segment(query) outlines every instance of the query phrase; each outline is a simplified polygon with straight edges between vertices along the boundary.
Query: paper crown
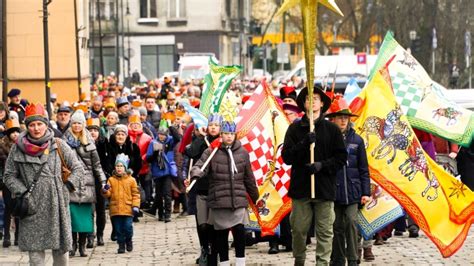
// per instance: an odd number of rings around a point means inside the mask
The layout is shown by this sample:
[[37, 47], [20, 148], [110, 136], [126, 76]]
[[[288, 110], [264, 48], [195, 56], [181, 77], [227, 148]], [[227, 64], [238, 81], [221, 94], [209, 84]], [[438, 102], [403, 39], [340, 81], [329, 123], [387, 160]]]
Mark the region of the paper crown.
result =
[[211, 123], [215, 123], [219, 124], [219, 125], [223, 123], [223, 118], [220, 114], [216, 113], [212, 113], [214, 114], [210, 114], [208, 118], [208, 122], [209, 124]]
[[142, 100], [138, 99], [134, 99], [131, 104], [133, 107], [138, 108], [142, 106]]
[[221, 132], [224, 133], [236, 133], [236, 124], [232, 121], [223, 121], [221, 125]]
[[169, 130], [168, 129], [168, 124], [166, 120], [162, 119], [160, 122], [159, 127], [157, 131], [158, 134], [167, 135], [168, 135]]
[[88, 107], [86, 103], [81, 102], [79, 103], [75, 103], [73, 107], [74, 107], [74, 111], [81, 110], [84, 112], [82, 113], [87, 113], [88, 111]]
[[127, 169], [128, 169], [128, 167], [130, 160], [128, 156], [122, 153], [121, 153], [119, 154], [118, 154], [116, 158], [115, 164], [116, 166], [119, 162], [120, 163]]
[[11, 129], [17, 128], [20, 129], [20, 125], [18, 120], [16, 119], [7, 119], [5, 122], [5, 130], [8, 131]]
[[45, 110], [42, 104], [38, 103], [36, 104], [29, 104], [25, 109], [25, 119], [31, 117], [36, 116], [47, 117], [46, 111]]
[[128, 98], [126, 97], [120, 97], [116, 100], [116, 104], [118, 108], [119, 107], [123, 105], [129, 104]]
[[190, 101], [190, 105], [195, 108], [199, 108], [198, 107], [200, 104], [200, 99], [196, 98], [191, 99], [188, 101]]
[[326, 116], [329, 117], [340, 115], [357, 116], [351, 112], [347, 103], [343, 97], [341, 96], [343, 95], [336, 94], [327, 112]]
[[107, 100], [104, 105], [105, 108], [115, 108], [116, 106], [114, 100]]
[[129, 116], [128, 118], [128, 122], [129, 124], [136, 123], [140, 123], [141, 125], [141, 121], [140, 116], [136, 114], [133, 114]]
[[95, 127], [100, 128], [100, 119], [98, 118], [88, 118], [86, 122], [86, 126], [89, 127]]

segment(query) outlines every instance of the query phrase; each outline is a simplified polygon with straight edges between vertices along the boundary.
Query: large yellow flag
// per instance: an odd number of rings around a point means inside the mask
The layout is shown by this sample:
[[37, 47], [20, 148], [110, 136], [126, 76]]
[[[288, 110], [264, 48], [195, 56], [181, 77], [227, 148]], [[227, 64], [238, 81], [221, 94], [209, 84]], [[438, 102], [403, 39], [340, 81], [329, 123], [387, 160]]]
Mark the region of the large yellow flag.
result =
[[427, 155], [423, 151], [421, 146], [394, 96], [390, 86], [384, 79], [381, 74], [378, 72], [351, 105], [352, 110], [361, 116], [355, 121], [355, 129], [365, 140], [371, 178], [380, 185], [398, 201], [439, 249], [443, 257], [448, 257], [454, 254], [462, 245], [474, 220], [474, 193], [457, 179], [446, 172]]

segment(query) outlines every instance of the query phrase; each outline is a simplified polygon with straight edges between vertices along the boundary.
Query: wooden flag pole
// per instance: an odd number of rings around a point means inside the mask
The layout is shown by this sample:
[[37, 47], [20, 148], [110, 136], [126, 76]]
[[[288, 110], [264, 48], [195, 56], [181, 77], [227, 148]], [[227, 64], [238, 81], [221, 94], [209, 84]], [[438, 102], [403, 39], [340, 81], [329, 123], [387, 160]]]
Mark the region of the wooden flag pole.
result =
[[[315, 66], [315, 59], [317, 22], [317, 1], [311, 0], [301, 0], [301, 9], [303, 20], [303, 30], [305, 62], [307, 78], [308, 98], [309, 106], [307, 112], [306, 112], [309, 119], [310, 127], [310, 132], [314, 131], [313, 99], [314, 78]], [[315, 177], [313, 173], [311, 176], [311, 198], [315, 199]], [[314, 143], [310, 145], [310, 163], [314, 163]]]
[[[218, 148], [214, 148], [214, 149], [208, 158], [200, 169], [202, 171], [204, 171], [211, 160], [218, 150]], [[195, 184], [196, 183], [196, 179], [195, 181], [194, 179], [188, 187], [187, 186], [186, 193], [190, 193], [189, 192]]]

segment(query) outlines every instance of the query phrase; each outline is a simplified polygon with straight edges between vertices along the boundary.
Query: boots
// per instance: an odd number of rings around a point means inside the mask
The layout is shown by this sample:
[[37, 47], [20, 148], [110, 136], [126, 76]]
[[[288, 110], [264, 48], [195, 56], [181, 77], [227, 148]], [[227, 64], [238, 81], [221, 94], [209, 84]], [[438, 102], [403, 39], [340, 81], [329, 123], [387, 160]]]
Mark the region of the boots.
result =
[[117, 252], [118, 254], [122, 254], [125, 253], [125, 243], [119, 243], [119, 247]]
[[78, 243], [79, 253], [81, 257], [87, 257], [86, 250], [85, 252], [85, 247], [87, 239], [87, 233], [79, 233], [79, 239]]
[[104, 246], [104, 242], [103, 237], [102, 235], [98, 235], [97, 238], [97, 246]]
[[375, 257], [373, 253], [372, 252], [371, 247], [367, 248], [364, 248], [364, 253], [363, 251], [364, 255], [363, 256], [364, 260], [368, 261], [372, 261], [375, 260]]
[[87, 237], [87, 241], [86, 248], [91, 249], [89, 248], [93, 248], [94, 239], [94, 235], [92, 234], [88, 234]]
[[69, 255], [70, 257], [75, 256], [75, 255], [77, 248], [77, 233], [74, 233], [73, 231], [72, 236], [72, 249], [73, 250], [69, 251]]
[[268, 254], [278, 254], [279, 252], [278, 242], [274, 241], [270, 241], [270, 249], [268, 250]]
[[208, 252], [209, 254], [208, 250], [203, 247], [201, 247], [201, 254], [199, 258], [198, 257], [196, 265], [197, 264], [201, 266], [205, 266], [208, 265]]
[[130, 240], [126, 242], [126, 250], [129, 252], [133, 251], [133, 244], [132, 240]]

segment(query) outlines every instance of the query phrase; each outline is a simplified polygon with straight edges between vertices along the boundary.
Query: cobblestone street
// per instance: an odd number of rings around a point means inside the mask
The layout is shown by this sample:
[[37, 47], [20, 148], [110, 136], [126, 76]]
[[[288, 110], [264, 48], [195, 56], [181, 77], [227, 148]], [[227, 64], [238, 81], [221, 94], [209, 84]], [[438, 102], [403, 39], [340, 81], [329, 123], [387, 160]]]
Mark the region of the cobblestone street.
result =
[[[198, 241], [195, 226], [194, 217], [177, 218], [166, 224], [158, 221], [150, 216], [145, 215], [139, 222], [134, 224], [134, 252], [118, 255], [116, 243], [110, 241], [110, 222], [106, 227], [106, 241], [105, 246], [88, 249], [88, 258], [74, 257], [70, 259], [70, 265], [192, 265], [198, 255]], [[435, 247], [427, 237], [422, 234], [418, 239], [408, 238], [408, 233], [401, 237], [392, 237], [383, 246], [374, 246], [373, 250], [376, 256], [376, 260], [372, 262], [364, 262], [360, 265], [474, 265], [474, 229], [471, 229], [470, 234], [467, 238], [463, 247], [455, 255], [448, 259], [443, 259]], [[246, 248], [247, 265], [289, 265], [293, 263], [291, 253], [280, 253], [276, 255], [267, 255], [268, 246], [265, 242]], [[0, 265], [28, 265], [28, 254], [19, 252], [18, 247], [11, 247], [7, 249], [0, 249]], [[314, 265], [315, 261], [314, 253], [315, 247], [313, 238], [313, 244], [308, 246], [307, 265]], [[49, 251], [47, 260], [49, 264], [53, 264]], [[232, 264], [234, 261], [232, 249], [230, 253]]]

